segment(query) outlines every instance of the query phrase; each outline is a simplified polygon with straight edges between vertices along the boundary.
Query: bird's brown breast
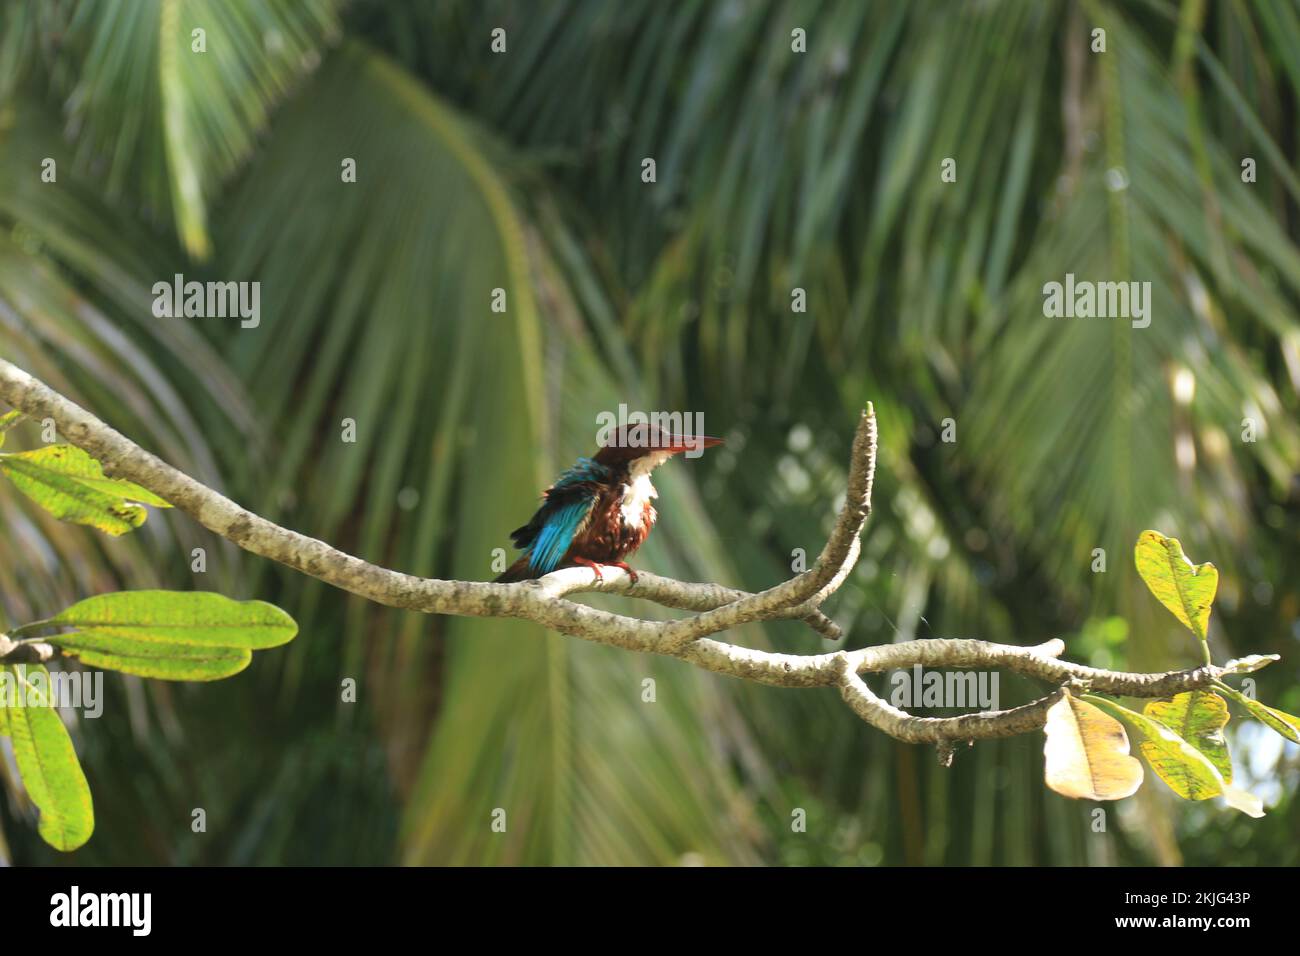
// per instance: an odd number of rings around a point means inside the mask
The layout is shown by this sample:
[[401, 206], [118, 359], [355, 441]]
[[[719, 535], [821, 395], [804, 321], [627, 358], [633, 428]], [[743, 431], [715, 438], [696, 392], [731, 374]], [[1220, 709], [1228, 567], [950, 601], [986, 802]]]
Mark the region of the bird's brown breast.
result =
[[590, 519], [574, 538], [565, 560], [570, 562], [575, 556], [600, 563], [610, 563], [620, 561], [635, 551], [646, 539], [658, 515], [648, 499], [641, 505], [638, 523], [629, 523], [625, 517], [623, 487], [619, 487], [602, 492]]

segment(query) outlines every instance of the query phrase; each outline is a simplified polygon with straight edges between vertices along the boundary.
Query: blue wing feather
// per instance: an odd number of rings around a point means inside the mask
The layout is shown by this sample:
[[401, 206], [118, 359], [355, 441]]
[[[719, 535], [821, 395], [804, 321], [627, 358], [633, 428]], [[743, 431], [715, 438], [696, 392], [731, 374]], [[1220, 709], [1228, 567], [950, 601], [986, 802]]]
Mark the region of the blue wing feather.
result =
[[512, 533], [516, 546], [527, 549], [530, 571], [539, 576], [556, 569], [571, 545], [574, 535], [588, 515], [598, 496], [600, 484], [609, 480], [611, 475], [609, 469], [589, 458], [580, 458], [574, 466], [562, 473], [546, 494], [546, 500], [529, 523]]
[[529, 564], [534, 573], [545, 574], [555, 569], [569, 548], [576, 531], [590, 511], [595, 500], [594, 495], [570, 503], [558, 508], [548, 516], [529, 551]]

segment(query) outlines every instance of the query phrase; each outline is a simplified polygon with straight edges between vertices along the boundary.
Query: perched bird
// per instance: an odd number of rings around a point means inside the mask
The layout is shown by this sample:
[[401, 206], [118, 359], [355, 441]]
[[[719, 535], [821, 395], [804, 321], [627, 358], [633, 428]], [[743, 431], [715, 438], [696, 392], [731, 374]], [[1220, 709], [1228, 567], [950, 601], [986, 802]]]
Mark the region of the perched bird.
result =
[[678, 436], [645, 424], [619, 427], [593, 458], [581, 458], [543, 493], [543, 502], [529, 522], [511, 533], [514, 544], [524, 552], [496, 581], [511, 582], [537, 578], [557, 569], [576, 566], [592, 567], [597, 579], [602, 579], [601, 565], [622, 568], [636, 584], [637, 574], [623, 560], [644, 543], [658, 516], [652, 502], [658, 495], [650, 479], [651, 471], [677, 453], [721, 444], [721, 439], [704, 436]]

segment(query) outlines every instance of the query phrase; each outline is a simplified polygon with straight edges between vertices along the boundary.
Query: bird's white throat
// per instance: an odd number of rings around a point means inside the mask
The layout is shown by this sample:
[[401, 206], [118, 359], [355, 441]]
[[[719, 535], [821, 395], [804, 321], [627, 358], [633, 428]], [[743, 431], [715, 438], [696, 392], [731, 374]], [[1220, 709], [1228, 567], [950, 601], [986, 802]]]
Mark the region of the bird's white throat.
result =
[[[638, 528], [642, 527], [647, 517], [647, 507], [658, 494], [650, 479], [650, 472], [669, 457], [672, 453], [653, 453], [633, 462], [629, 470], [629, 481], [624, 484], [620, 510], [623, 523], [628, 526]], [[652, 507], [649, 512], [649, 520], [653, 521], [655, 516]]]

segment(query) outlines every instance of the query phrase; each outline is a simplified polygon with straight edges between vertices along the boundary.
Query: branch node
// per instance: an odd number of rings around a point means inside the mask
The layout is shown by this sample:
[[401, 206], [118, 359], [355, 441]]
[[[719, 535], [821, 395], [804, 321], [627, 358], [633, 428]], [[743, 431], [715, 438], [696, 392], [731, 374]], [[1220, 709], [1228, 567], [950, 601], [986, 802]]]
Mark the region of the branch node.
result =
[[938, 743], [936, 746], [938, 757], [938, 761], [941, 767], [948, 768], [952, 766], [955, 748], [954, 742], [945, 740]]

